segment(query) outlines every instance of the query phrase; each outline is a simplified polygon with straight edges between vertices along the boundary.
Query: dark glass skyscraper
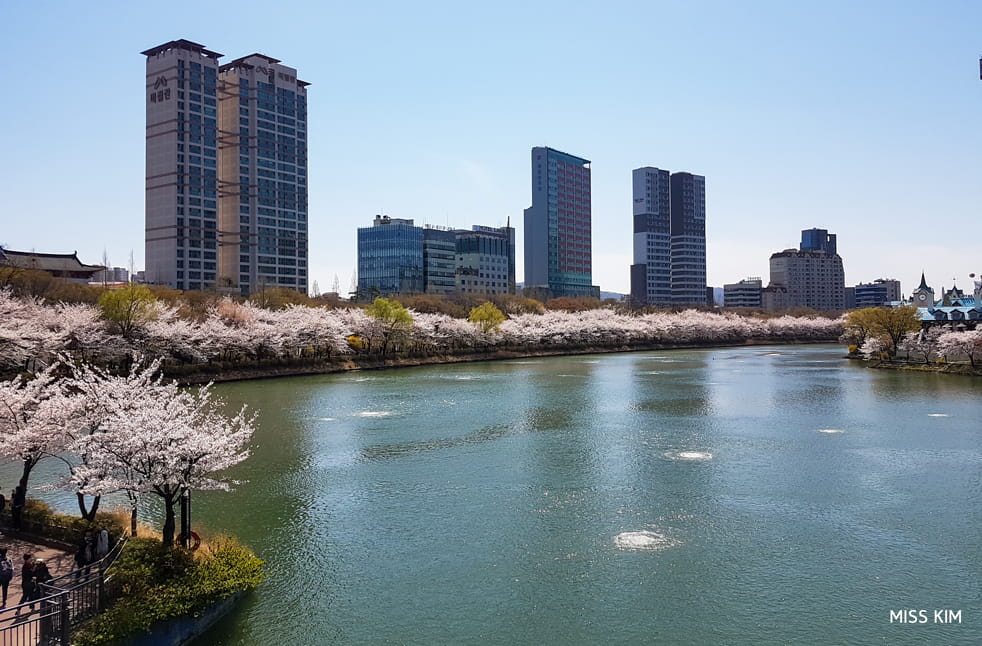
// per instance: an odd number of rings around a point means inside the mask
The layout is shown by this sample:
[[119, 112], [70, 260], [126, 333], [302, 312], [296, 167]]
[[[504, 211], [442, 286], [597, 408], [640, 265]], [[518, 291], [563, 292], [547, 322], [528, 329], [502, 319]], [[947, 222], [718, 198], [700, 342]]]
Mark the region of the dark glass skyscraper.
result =
[[707, 304], [706, 287], [705, 177], [685, 172], [679, 172], [671, 175], [671, 263], [672, 301], [674, 305]]
[[836, 234], [830, 234], [824, 229], [814, 228], [801, 231], [801, 242], [799, 247], [801, 251], [825, 251], [830, 254], [837, 254], [837, 247]]
[[633, 170], [634, 263], [631, 267], [631, 297], [634, 304], [664, 306], [706, 304], [705, 177], [684, 172], [675, 173], [652, 167], [645, 167]]
[[599, 288], [592, 285], [591, 190], [590, 161], [546, 147], [534, 147], [532, 151], [532, 205], [524, 211], [525, 237], [525, 287], [547, 290], [549, 297], [567, 297], [599, 296]]
[[671, 209], [670, 172], [649, 166], [632, 171], [633, 195], [633, 241], [634, 263], [631, 267], [631, 299], [634, 304], [667, 307], [672, 305], [671, 262]]

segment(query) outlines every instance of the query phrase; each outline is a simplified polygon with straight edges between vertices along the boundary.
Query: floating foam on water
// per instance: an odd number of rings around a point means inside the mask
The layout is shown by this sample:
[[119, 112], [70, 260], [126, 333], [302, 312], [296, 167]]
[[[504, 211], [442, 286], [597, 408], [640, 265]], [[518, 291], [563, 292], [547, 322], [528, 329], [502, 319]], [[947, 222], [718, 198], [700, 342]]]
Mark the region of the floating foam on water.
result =
[[931, 417], [949, 417], [949, 415], [948, 414], [944, 414], [937, 413], [933, 414], [929, 414], [926, 416]]
[[639, 531], [623, 532], [614, 537], [614, 543], [617, 548], [627, 550], [659, 551], [680, 545], [680, 541], [676, 540], [657, 532], [646, 530]]
[[336, 421], [336, 418], [330, 417], [320, 417], [322, 418], [317, 418], [317, 421]]
[[672, 451], [664, 453], [664, 456], [673, 460], [698, 461], [706, 461], [712, 459], [712, 455], [710, 452], [698, 451], [688, 451], [670, 452]]
[[386, 417], [391, 415], [393, 413], [390, 411], [363, 411], [357, 414], [357, 415], [361, 417]]
[[819, 433], [830, 434], [840, 434], [845, 432], [844, 430], [840, 429], [835, 429], [828, 428], [824, 429], [819, 429], [818, 431]]

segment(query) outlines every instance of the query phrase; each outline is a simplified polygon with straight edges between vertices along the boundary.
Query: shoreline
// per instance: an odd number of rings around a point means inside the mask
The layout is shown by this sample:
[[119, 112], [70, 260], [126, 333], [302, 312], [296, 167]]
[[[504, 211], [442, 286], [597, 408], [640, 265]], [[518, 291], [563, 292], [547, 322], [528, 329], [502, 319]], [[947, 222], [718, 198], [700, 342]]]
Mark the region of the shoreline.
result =
[[973, 367], [968, 364], [953, 363], [935, 364], [916, 363], [876, 360], [869, 360], [854, 356], [846, 355], [847, 359], [861, 362], [866, 368], [910, 372], [930, 373], [972, 377], [982, 377], [982, 366]]
[[163, 374], [183, 385], [200, 385], [212, 382], [216, 383], [351, 372], [365, 370], [378, 370], [461, 363], [468, 363], [528, 358], [686, 349], [702, 349], [776, 345], [836, 344], [837, 339], [748, 339], [743, 341], [698, 343], [622, 345], [614, 346], [584, 346], [557, 348], [530, 349], [508, 348], [478, 352], [440, 353], [421, 355], [379, 357], [361, 354], [353, 354], [331, 359], [304, 358], [259, 360], [249, 363], [237, 362], [227, 367], [220, 363], [194, 364], [163, 366]]

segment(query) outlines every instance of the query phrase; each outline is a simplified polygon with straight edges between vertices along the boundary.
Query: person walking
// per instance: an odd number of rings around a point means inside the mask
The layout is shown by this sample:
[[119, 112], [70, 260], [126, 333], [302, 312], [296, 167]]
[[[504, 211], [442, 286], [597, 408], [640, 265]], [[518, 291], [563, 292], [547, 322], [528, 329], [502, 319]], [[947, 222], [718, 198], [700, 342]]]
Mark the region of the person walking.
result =
[[12, 524], [15, 529], [21, 529], [21, 518], [24, 507], [26, 503], [26, 492], [22, 486], [19, 485], [13, 490], [11, 504], [11, 512]]
[[[49, 582], [53, 577], [50, 572], [45, 561], [37, 558], [34, 562], [33, 573], [33, 595], [31, 599], [32, 602], [40, 599], [46, 596], [41, 584]], [[33, 611], [33, 602], [30, 607]]]
[[82, 575], [88, 576], [91, 563], [95, 560], [94, 553], [95, 548], [94, 543], [94, 538], [91, 530], [86, 530], [80, 541], [74, 558], [76, 566], [74, 574], [74, 578], [77, 582]]
[[109, 553], [109, 532], [104, 528], [98, 532], [96, 540], [95, 555], [94, 553], [95, 560], [101, 560]]
[[7, 604], [8, 590], [9, 584], [13, 577], [14, 570], [13, 565], [7, 555], [8, 548], [4, 547], [0, 549], [0, 591], [2, 591], [2, 604], [0, 604], [0, 608], [5, 608]]
[[[22, 576], [21, 583], [22, 591], [22, 595], [19, 602], [19, 606], [33, 600], [35, 584], [34, 583], [34, 557], [32, 553], [25, 553], [23, 557]], [[20, 614], [22, 607], [18, 607], [15, 616]], [[34, 608], [33, 602], [30, 607], [31, 612]]]

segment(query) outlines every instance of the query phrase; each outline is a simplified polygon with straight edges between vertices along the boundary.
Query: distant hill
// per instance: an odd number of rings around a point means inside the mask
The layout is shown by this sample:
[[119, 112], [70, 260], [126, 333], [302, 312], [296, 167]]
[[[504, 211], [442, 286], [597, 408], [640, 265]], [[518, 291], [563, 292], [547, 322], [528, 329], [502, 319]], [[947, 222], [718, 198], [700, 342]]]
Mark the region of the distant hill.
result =
[[600, 296], [601, 300], [612, 299], [618, 300], [622, 300], [626, 295], [621, 293], [601, 291]]

